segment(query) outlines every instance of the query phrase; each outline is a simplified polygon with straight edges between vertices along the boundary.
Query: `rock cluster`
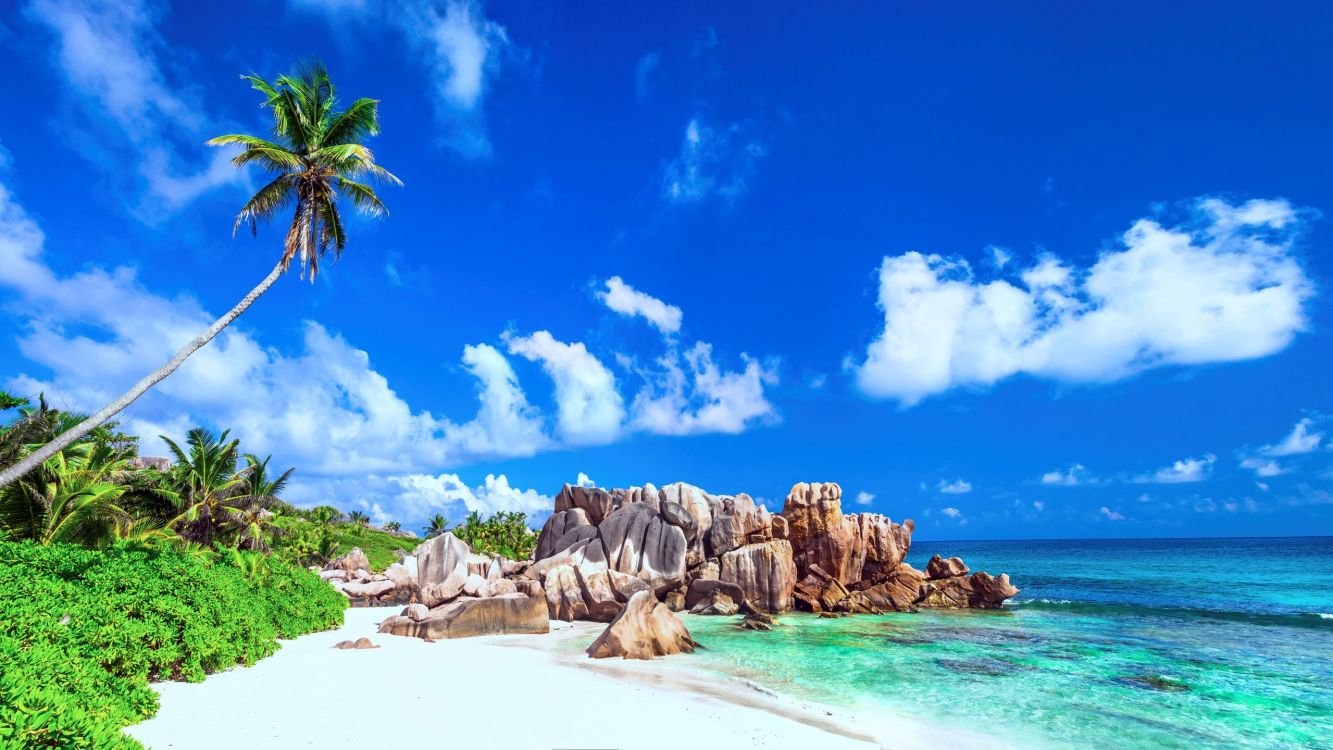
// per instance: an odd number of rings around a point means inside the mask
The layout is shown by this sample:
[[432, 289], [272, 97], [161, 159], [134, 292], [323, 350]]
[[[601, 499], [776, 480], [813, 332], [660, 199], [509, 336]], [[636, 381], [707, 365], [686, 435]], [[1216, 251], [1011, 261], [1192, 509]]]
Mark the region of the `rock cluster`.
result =
[[995, 608], [1017, 593], [1007, 576], [970, 571], [961, 559], [934, 557], [922, 572], [905, 563], [915, 525], [910, 519], [898, 524], [878, 513], [843, 514], [840, 487], [834, 483], [796, 484], [787, 496], [781, 514], [773, 514], [746, 494], [714, 495], [682, 482], [659, 488], [652, 485], [614, 490], [566, 485], [555, 499], [554, 511], [541, 530], [532, 561], [514, 561], [478, 554], [449, 532], [427, 540], [383, 574], [371, 574], [366, 556], [357, 549], [335, 560], [320, 573], [355, 604], [408, 604], [401, 614], [383, 621], [380, 632], [431, 639], [500, 633], [546, 633], [549, 619], [611, 622], [589, 651], [590, 655], [641, 658], [692, 650], [695, 644], [674, 611], [713, 615], [746, 615], [740, 627], [764, 631], [777, 624], [771, 615], [795, 609], [831, 615], [937, 608]]
[[317, 573], [338, 591], [348, 598], [350, 606], [377, 606], [403, 604], [413, 601], [417, 593], [417, 579], [414, 567], [414, 559], [408, 556], [401, 561], [389, 566], [382, 574], [371, 573], [369, 560], [359, 547], [354, 549], [329, 562]]
[[637, 591], [647, 590], [673, 610], [687, 609], [695, 613], [728, 614], [747, 603], [760, 612], [779, 613], [795, 608], [815, 612], [883, 612], [928, 607], [997, 607], [1016, 592], [1005, 575], [995, 579], [983, 573], [971, 574], [959, 558], [934, 561], [925, 574], [904, 564], [915, 526], [909, 519], [900, 524], [880, 514], [843, 514], [840, 487], [835, 483], [796, 484], [787, 496], [781, 514], [772, 514], [748, 495], [713, 495], [689, 484], [677, 483], [658, 488], [652, 485], [614, 490], [566, 485], [555, 499], [554, 513], [542, 529], [527, 578], [542, 587], [553, 619], [611, 621]]

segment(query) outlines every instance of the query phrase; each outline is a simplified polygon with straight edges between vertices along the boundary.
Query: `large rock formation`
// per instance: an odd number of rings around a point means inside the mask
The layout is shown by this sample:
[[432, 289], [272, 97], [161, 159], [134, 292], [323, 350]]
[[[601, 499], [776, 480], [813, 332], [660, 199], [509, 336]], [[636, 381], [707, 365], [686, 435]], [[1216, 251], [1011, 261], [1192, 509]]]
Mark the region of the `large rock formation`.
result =
[[589, 647], [586, 652], [593, 658], [603, 658], [617, 656], [630, 659], [650, 659], [654, 657], [693, 651], [696, 645], [682, 621], [664, 604], [658, 601], [650, 591], [644, 590], [633, 595], [607, 627]]
[[[974, 582], [959, 559], [933, 561], [926, 574], [904, 565], [915, 526], [911, 519], [898, 524], [878, 513], [843, 514], [840, 487], [834, 483], [796, 484], [788, 495], [781, 514], [774, 515], [746, 494], [712, 495], [692, 485], [677, 482], [659, 489], [653, 485], [612, 490], [566, 485], [555, 499], [555, 512], [542, 529], [526, 579], [542, 586], [553, 618], [610, 620], [637, 589], [625, 588], [628, 580], [640, 582], [658, 599], [690, 610], [715, 589], [700, 584], [713, 579], [735, 587], [725, 593], [733, 603], [749, 602], [763, 612], [778, 613], [795, 607], [811, 611], [878, 612], [937, 606], [995, 607], [1014, 591], [1005, 578]], [[714, 612], [730, 609], [725, 606], [704, 609]]]
[[447, 532], [431, 538], [419, 545], [414, 552], [417, 562], [418, 574], [419, 600], [429, 607], [435, 607], [456, 597], [461, 593], [469, 574], [468, 565], [471, 551], [468, 545], [451, 533]]
[[549, 629], [549, 619], [545, 599], [512, 594], [492, 598], [472, 599], [461, 599], [449, 604], [432, 609], [422, 616], [419, 610], [388, 618], [381, 623], [379, 632], [394, 635], [436, 639], [512, 633], [546, 633]]

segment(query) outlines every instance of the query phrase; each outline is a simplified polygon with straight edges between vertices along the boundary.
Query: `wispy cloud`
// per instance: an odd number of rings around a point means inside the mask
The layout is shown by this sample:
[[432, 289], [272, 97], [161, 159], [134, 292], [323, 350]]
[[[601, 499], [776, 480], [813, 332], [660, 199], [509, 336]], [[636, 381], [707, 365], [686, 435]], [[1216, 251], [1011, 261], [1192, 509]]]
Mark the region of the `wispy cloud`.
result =
[[1194, 457], [1178, 460], [1151, 473], [1135, 477], [1134, 481], [1140, 483], [1150, 483], [1171, 484], [1190, 483], [1202, 481], [1209, 477], [1216, 462], [1216, 456], [1212, 454], [1206, 454], [1200, 457]]
[[1193, 365], [1246, 360], [1282, 351], [1307, 324], [1306, 305], [1316, 291], [1294, 254], [1294, 240], [1305, 224], [1301, 214], [1284, 200], [1255, 200], [1236, 205], [1210, 198], [1194, 202], [1189, 220], [1170, 228], [1152, 219], [1139, 219], [1120, 239], [1120, 248], [1103, 252], [1092, 267], [1080, 270], [1049, 254], [1013, 277], [979, 281], [966, 261], [913, 252], [884, 258], [879, 271], [879, 304], [884, 326], [861, 360], [847, 362], [861, 390], [872, 397], [894, 399], [906, 406], [956, 387], [983, 387], [1020, 373], [1071, 383], [1103, 383], [1167, 365]]
[[657, 52], [651, 52], [642, 56], [635, 65], [634, 82], [635, 98], [641, 102], [648, 100], [650, 92], [651, 79], [660, 66], [661, 62], [661, 55]]
[[1064, 470], [1054, 470], [1041, 475], [1040, 482], [1045, 485], [1068, 486], [1076, 486], [1088, 483], [1090, 478], [1084, 466], [1076, 463]]
[[665, 335], [675, 335], [680, 329], [683, 316], [681, 309], [635, 289], [627, 284], [618, 276], [613, 276], [605, 282], [605, 289], [597, 293], [598, 298], [612, 311], [631, 317], [638, 316], [643, 318]]
[[749, 128], [737, 122], [717, 129], [706, 123], [700, 115], [687, 121], [678, 156], [663, 164], [661, 191], [663, 199], [673, 204], [696, 203], [714, 197], [725, 203], [733, 202], [747, 191], [758, 163], [766, 154], [766, 146]]
[[1270, 457], [1282, 457], [1306, 454], [1318, 450], [1325, 438], [1324, 433], [1314, 429], [1315, 422], [1314, 418], [1306, 417], [1297, 422], [1290, 433], [1282, 440], [1274, 444], [1266, 445], [1259, 449], [1259, 454]]
[[1126, 517], [1119, 512], [1112, 510], [1106, 506], [1101, 506], [1099, 510], [1100, 515], [1110, 521], [1122, 521], [1127, 520]]
[[938, 492], [945, 494], [965, 494], [971, 492], [973, 488], [970, 483], [962, 479], [956, 479], [952, 481], [940, 480], [938, 487]]
[[129, 207], [139, 219], [152, 224], [179, 210], [203, 194], [221, 186], [246, 184], [246, 178], [229, 164], [230, 151], [206, 151], [200, 144], [220, 122], [216, 113], [210, 112], [203, 92], [167, 72], [182, 67], [180, 59], [164, 60], [173, 48], [163, 40], [158, 29], [164, 14], [162, 4], [145, 0], [33, 0], [24, 7], [25, 18], [54, 36], [52, 62], [66, 83], [65, 97], [81, 116], [67, 119], [62, 126], [75, 133], [68, 141], [104, 170], [114, 182], [133, 174]]

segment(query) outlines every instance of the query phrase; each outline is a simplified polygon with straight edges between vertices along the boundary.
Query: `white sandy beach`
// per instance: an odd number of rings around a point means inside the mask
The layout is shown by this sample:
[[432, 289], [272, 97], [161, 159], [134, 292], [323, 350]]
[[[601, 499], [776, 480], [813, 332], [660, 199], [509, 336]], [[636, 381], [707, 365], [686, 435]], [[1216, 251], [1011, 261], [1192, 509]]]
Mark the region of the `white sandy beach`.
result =
[[[380, 748], [429, 739], [440, 746], [485, 749], [730, 747], [823, 749], [893, 747], [961, 747], [973, 744], [898, 717], [868, 717], [884, 725], [874, 732], [865, 717], [769, 694], [745, 684], [690, 668], [684, 656], [650, 662], [587, 659], [558, 645], [571, 638], [590, 643], [603, 625], [553, 623], [563, 630], [542, 636], [497, 636], [434, 642], [377, 634], [376, 624], [401, 608], [348, 609], [343, 628], [286, 642], [277, 654], [254, 665], [209, 676], [203, 683], [158, 683], [162, 707], [155, 718], [125, 730], [150, 748], [227, 748]], [[361, 651], [331, 649], [335, 642], [368, 635], [381, 648]]]

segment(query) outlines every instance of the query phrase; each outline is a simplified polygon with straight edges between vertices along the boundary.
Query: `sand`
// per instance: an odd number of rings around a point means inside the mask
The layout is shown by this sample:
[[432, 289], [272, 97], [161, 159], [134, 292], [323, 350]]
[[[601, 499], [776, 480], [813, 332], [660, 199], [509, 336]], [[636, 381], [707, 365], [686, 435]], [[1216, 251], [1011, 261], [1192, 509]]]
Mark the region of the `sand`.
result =
[[[791, 748], [831, 750], [888, 747], [966, 747], [973, 743], [901, 717], [862, 716], [772, 694], [747, 684], [690, 667], [686, 656], [645, 662], [586, 659], [577, 648], [591, 642], [603, 625], [552, 623], [559, 631], [539, 636], [496, 636], [435, 642], [377, 634], [377, 623], [402, 608], [348, 609], [343, 628], [284, 642], [278, 653], [253, 666], [211, 675], [204, 682], [156, 684], [162, 704], [155, 718], [125, 730], [150, 748], [227, 748], [373, 748], [413, 746], [504, 750], [534, 748]], [[335, 642], [368, 635], [381, 648], [355, 651], [331, 649]]]

